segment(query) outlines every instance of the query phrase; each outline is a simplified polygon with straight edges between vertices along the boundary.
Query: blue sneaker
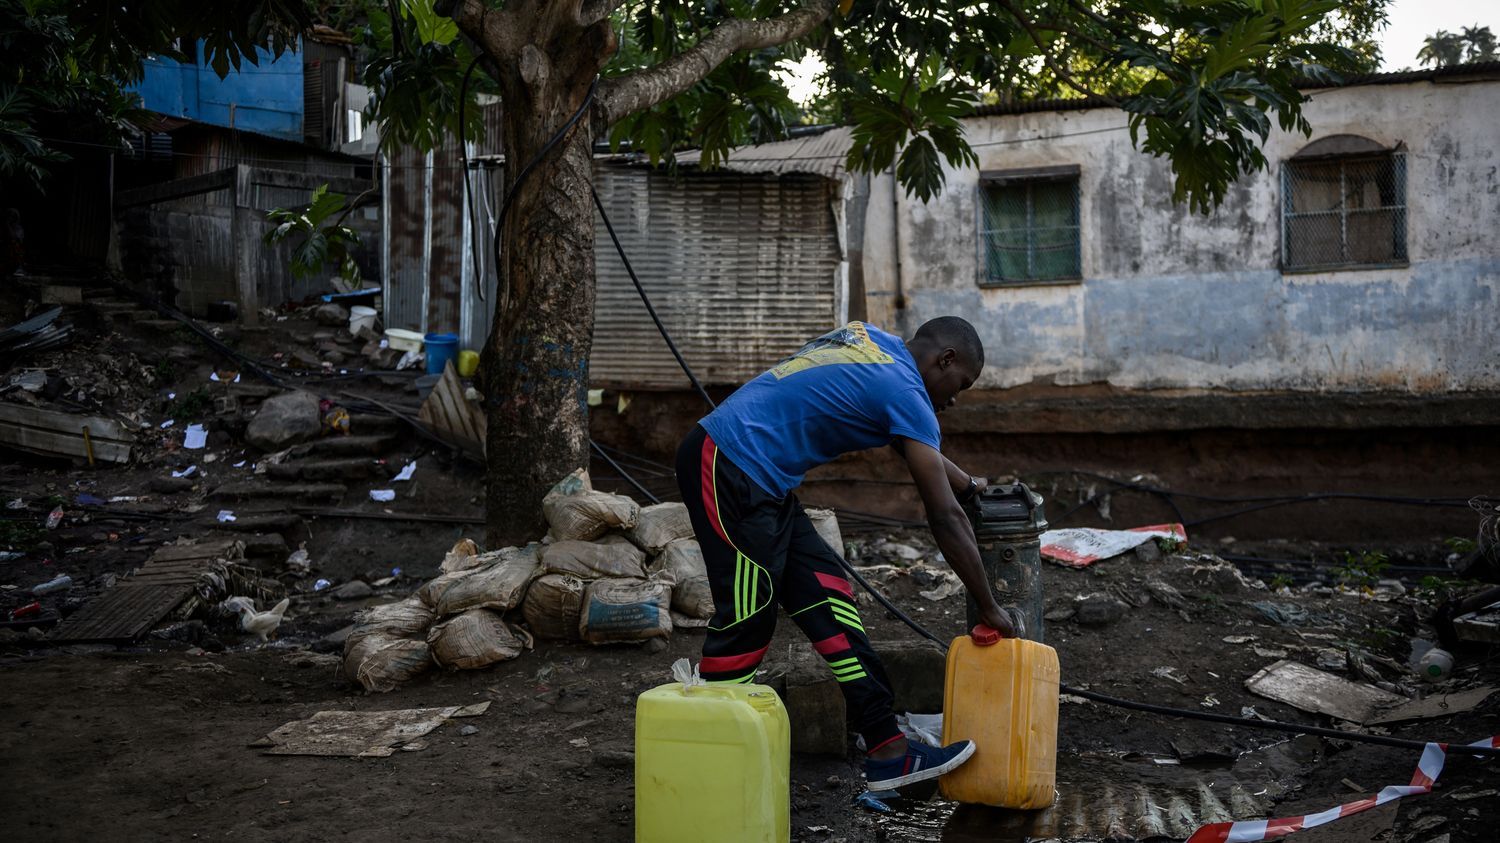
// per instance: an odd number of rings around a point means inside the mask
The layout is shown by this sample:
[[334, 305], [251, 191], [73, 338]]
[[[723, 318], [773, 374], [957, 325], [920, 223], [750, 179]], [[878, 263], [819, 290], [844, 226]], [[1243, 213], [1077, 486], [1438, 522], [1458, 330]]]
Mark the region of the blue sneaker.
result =
[[866, 759], [865, 768], [868, 791], [887, 791], [937, 777], [962, 765], [974, 754], [976, 746], [972, 741], [964, 740], [939, 749], [912, 741], [905, 756], [886, 760]]

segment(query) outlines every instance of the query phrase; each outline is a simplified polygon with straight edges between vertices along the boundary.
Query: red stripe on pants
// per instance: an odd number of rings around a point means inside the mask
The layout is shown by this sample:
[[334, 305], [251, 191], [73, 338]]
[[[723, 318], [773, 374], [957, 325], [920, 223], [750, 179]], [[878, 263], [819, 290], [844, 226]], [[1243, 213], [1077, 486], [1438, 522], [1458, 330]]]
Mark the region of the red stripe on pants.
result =
[[715, 487], [714, 470], [716, 447], [711, 438], [705, 434], [702, 450], [701, 466], [702, 476], [701, 488], [704, 508], [713, 528], [723, 541], [733, 546], [722, 527], [717, 507]]
[[852, 649], [845, 633], [839, 633], [835, 635], [812, 644], [813, 648], [819, 653], [826, 656]]
[[819, 572], [815, 572], [815, 576], [820, 584], [828, 589], [839, 592], [849, 597], [853, 598], [852, 589], [848, 581], [839, 577]]
[[758, 665], [767, 651], [769, 644], [747, 654], [732, 656], [703, 656], [700, 665], [700, 672], [720, 673], [746, 669]]

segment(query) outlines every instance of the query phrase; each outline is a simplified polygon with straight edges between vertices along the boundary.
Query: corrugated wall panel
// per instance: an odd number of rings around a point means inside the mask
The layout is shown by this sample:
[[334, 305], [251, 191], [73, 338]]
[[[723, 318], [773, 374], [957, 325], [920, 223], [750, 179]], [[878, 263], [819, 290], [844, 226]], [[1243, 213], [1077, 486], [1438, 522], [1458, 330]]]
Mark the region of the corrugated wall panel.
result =
[[[753, 377], [835, 324], [835, 278], [840, 264], [831, 203], [835, 183], [821, 177], [804, 175], [759, 176], [723, 173], [670, 176], [638, 168], [602, 166], [596, 184], [621, 241], [656, 308], [686, 358], [704, 383], [739, 384]], [[601, 222], [597, 234], [596, 260], [599, 283], [590, 381], [599, 386], [666, 388], [685, 387], [686, 379], [651, 322]]]
[[424, 295], [427, 275], [424, 269], [424, 235], [426, 219], [427, 156], [411, 148], [404, 148], [395, 152], [389, 160], [384, 206], [388, 231], [383, 321], [386, 327], [413, 330], [425, 330]]
[[432, 199], [430, 203], [431, 225], [429, 240], [427, 330], [435, 332], [458, 332], [460, 328], [460, 312], [464, 240], [463, 173], [458, 141], [449, 134], [431, 156], [431, 171]]

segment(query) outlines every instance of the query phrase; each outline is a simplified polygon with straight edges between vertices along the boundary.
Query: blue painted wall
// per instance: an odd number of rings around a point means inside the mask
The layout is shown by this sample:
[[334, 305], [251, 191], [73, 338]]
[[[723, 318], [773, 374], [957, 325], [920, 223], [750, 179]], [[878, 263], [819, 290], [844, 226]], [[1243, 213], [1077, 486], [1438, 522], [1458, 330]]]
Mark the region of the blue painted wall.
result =
[[[302, 140], [304, 103], [303, 84], [303, 62], [300, 50], [286, 52], [274, 61], [269, 51], [259, 50], [259, 66], [245, 62], [221, 80], [212, 68], [204, 64], [185, 64], [161, 57], [151, 57], [145, 64], [144, 79], [132, 89], [140, 95], [145, 109], [174, 117], [186, 118], [210, 124], [249, 131], [295, 141]], [[201, 41], [197, 52], [203, 54]]]

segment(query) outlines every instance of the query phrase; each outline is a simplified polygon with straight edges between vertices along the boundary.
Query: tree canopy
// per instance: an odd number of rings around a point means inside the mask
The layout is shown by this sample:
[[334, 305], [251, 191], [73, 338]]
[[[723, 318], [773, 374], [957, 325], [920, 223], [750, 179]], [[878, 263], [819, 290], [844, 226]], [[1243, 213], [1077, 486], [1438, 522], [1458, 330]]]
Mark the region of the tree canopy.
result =
[[1482, 27], [1476, 24], [1471, 27], [1463, 27], [1457, 34], [1441, 30], [1426, 38], [1423, 46], [1416, 56], [1420, 64], [1440, 67], [1472, 62], [1485, 62], [1500, 59], [1496, 38], [1488, 26]]

